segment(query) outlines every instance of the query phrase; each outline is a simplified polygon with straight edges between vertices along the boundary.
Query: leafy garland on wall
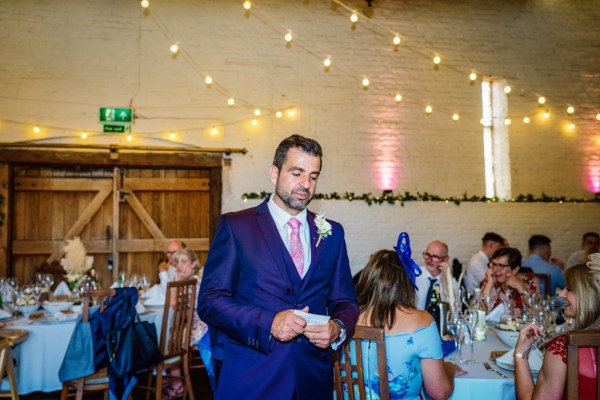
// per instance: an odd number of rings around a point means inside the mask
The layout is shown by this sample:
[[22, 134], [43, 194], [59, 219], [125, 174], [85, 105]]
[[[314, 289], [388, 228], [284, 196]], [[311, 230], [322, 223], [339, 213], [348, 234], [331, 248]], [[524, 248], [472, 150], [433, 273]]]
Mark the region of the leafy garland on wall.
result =
[[[427, 193], [428, 192], [413, 194], [409, 192], [405, 192], [401, 195], [395, 195], [385, 192], [378, 196], [368, 193], [357, 195], [353, 192], [345, 192], [343, 196], [335, 192], [330, 193], [316, 193], [312, 198], [318, 200], [333, 200], [364, 201], [370, 206], [373, 204], [388, 204], [392, 205], [399, 204], [403, 207], [405, 202], [414, 201], [455, 203], [458, 207], [463, 202], [476, 202], [493, 203], [508, 202], [531, 203], [600, 203], [600, 195], [590, 199], [577, 198], [557, 197], [548, 196], [543, 192], [540, 198], [530, 194], [525, 195], [521, 194], [513, 198], [506, 200], [495, 197], [491, 198], [483, 196], [468, 196], [466, 192], [460, 197], [443, 197]], [[267, 199], [271, 194], [271, 192], [262, 191], [260, 192], [244, 193], [241, 198], [245, 201], [249, 199]]]

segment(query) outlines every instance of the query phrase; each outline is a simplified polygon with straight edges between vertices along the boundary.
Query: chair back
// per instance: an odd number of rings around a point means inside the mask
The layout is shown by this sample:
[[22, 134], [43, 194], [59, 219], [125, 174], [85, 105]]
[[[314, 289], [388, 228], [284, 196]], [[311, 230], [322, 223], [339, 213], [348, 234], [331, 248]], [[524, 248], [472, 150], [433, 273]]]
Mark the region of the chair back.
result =
[[[579, 379], [579, 347], [595, 347], [596, 364], [600, 358], [600, 332], [596, 331], [594, 332], [571, 332], [567, 333], [567, 392], [568, 400], [578, 400]], [[596, 399], [600, 399], [600, 382], [596, 368]]]
[[[344, 345], [342, 349], [344, 357], [344, 361], [340, 362], [339, 352], [334, 352], [334, 387], [336, 394], [336, 399], [340, 400], [344, 399], [344, 385], [349, 400], [361, 400], [366, 399], [362, 349], [364, 344], [361, 341], [366, 340], [375, 342], [376, 346], [380, 392], [380, 400], [389, 400], [389, 387], [386, 356], [385, 336], [384, 329], [357, 325], [352, 340], [348, 340]], [[359, 397], [355, 397], [355, 387], [358, 388]], [[355, 360], [351, 356], [351, 349], [354, 348]]]
[[542, 286], [542, 288], [540, 288], [540, 293], [544, 295], [548, 294], [553, 295], [552, 291], [550, 275], [545, 273], [533, 273], [533, 274], [540, 282]]
[[88, 322], [90, 307], [96, 305], [100, 305], [99, 312], [102, 313], [106, 309], [107, 305], [115, 294], [116, 293], [115, 289], [101, 289], [97, 290], [87, 290], [84, 294], [82, 301], [83, 306], [82, 313], [82, 322]]
[[164, 308], [160, 340], [160, 348], [166, 360], [173, 357], [182, 356], [186, 356], [186, 364], [189, 350], [193, 315], [196, 304], [196, 290], [197, 280], [193, 278], [186, 280], [168, 282], [166, 292], [166, 299]]

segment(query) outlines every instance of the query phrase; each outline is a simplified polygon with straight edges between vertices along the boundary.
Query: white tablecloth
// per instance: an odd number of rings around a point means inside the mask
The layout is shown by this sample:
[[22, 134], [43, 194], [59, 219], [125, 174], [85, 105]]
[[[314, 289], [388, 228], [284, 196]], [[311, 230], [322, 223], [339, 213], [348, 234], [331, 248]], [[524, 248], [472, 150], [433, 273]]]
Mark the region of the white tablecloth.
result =
[[[26, 394], [37, 391], [50, 392], [61, 390], [62, 384], [58, 377], [58, 372], [75, 326], [74, 320], [57, 324], [48, 324], [36, 323], [30, 324], [28, 319], [24, 318], [5, 328], [29, 330], [29, 336], [25, 341], [15, 346], [12, 350], [16, 363], [16, 374], [19, 394]], [[157, 336], [159, 336], [162, 322], [162, 309], [140, 315], [141, 319], [154, 323], [157, 329]], [[8, 385], [5, 379], [2, 383], [2, 389], [7, 391]]]

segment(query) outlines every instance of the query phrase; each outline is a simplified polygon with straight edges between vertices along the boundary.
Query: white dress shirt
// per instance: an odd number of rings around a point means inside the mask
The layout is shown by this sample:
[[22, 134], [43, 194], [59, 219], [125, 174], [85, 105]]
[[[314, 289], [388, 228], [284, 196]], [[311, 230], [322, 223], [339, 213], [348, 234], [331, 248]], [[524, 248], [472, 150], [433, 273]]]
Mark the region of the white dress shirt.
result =
[[[444, 292], [444, 286], [442, 282], [442, 272], [434, 278], [424, 266], [422, 267], [422, 274], [416, 278], [416, 282], [418, 290], [417, 295], [416, 308], [421, 310], [425, 310], [427, 301], [427, 295], [430, 285], [430, 278], [434, 279], [434, 286], [437, 282], [440, 286], [440, 293], [442, 301], [448, 302], [447, 297]], [[458, 295], [458, 284], [455, 278], [452, 278], [452, 287], [455, 294], [455, 300]]]
[[480, 288], [482, 282], [485, 278], [488, 267], [489, 259], [487, 255], [481, 250], [475, 254], [471, 257], [465, 273], [464, 278], [465, 287], [469, 290], [473, 290], [476, 288]]
[[297, 215], [290, 215], [275, 203], [273, 199], [273, 195], [272, 194], [267, 204], [269, 211], [274, 220], [279, 234], [288, 252], [290, 248], [291, 227], [287, 224], [290, 218], [296, 218], [301, 222], [300, 231], [300, 237], [304, 252], [304, 262], [303, 277], [305, 276], [310, 266], [311, 260], [310, 231], [308, 227], [307, 214], [307, 210], [305, 209]]

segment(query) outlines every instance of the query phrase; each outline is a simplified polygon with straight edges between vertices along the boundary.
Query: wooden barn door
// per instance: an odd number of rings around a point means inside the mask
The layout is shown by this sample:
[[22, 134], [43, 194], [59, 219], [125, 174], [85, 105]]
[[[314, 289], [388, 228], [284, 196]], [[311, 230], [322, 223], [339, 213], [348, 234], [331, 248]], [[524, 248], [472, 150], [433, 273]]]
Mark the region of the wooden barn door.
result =
[[[90, 256], [94, 256], [94, 266], [104, 287], [115, 281], [119, 270], [129, 274], [148, 274], [153, 281], [157, 281], [157, 267], [167, 243], [174, 238], [181, 239], [197, 252], [201, 262], [205, 262], [212, 230], [211, 205], [211, 170], [200, 168], [183, 169], [106, 167], [77, 167], [15, 166], [13, 172], [11, 234], [12, 271], [20, 283], [30, 282], [36, 266], [59, 259], [64, 239], [80, 236]], [[110, 256], [113, 260], [113, 271], [108, 269]]]

